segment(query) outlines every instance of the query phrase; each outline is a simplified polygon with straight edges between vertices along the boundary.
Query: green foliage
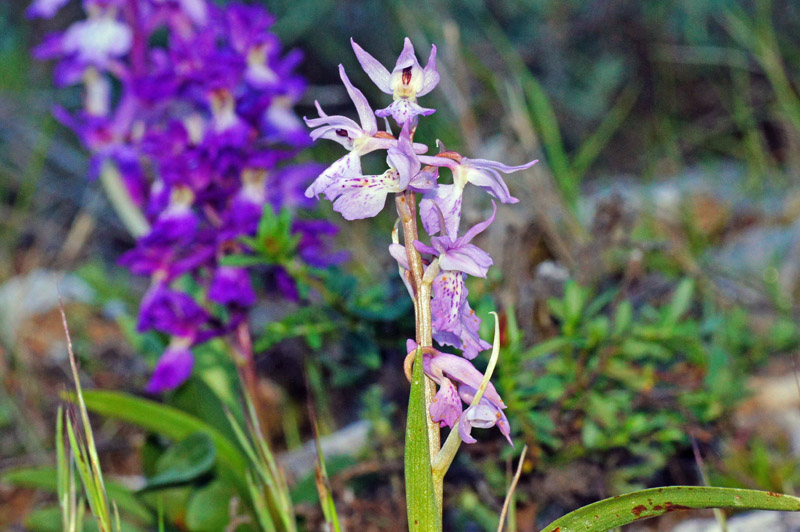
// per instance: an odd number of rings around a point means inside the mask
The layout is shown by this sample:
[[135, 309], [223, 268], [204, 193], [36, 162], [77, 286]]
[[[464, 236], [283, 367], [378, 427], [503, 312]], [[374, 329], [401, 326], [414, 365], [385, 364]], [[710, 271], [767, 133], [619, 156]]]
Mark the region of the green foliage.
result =
[[800, 511], [800, 498], [770, 492], [725, 488], [681, 486], [668, 487], [643, 490], [603, 500], [583, 507], [557, 520], [546, 527], [542, 532], [603, 532], [635, 521], [659, 516], [671, 511], [708, 508], [725, 508]]
[[[0, 478], [2, 482], [17, 486], [40, 489], [57, 493], [60, 501], [63, 500], [64, 489], [58, 484], [62, 481], [62, 475], [70, 473], [66, 468], [38, 467], [36, 468], [27, 468], [13, 469], [3, 473]], [[150, 523], [154, 522], [152, 512], [141, 502], [123, 485], [115, 482], [107, 481], [106, 488], [109, 498], [115, 502], [121, 512], [138, 522]], [[62, 463], [66, 466], [66, 461]], [[67, 489], [71, 489], [68, 484]]]
[[327, 528], [329, 532], [341, 532], [338, 513], [336, 509], [333, 493], [331, 487], [324, 455], [319, 438], [319, 431], [312, 414], [312, 422], [314, 425], [314, 431], [317, 456], [317, 460], [315, 466], [315, 481], [319, 498]]
[[[576, 212], [581, 183], [589, 169], [631, 113], [641, 88], [636, 84], [628, 84], [607, 112], [594, 131], [583, 139], [573, 154], [568, 153], [565, 141], [553, 103], [546, 90], [525, 64], [519, 52], [490, 11], [484, 7], [480, 9], [470, 2], [474, 14], [485, 22], [482, 28], [491, 43], [500, 54], [517, 83], [521, 84], [525, 99], [525, 111], [529, 113], [534, 132], [539, 136], [556, 184], [566, 204]], [[596, 85], [607, 85], [608, 81], [620, 88], [619, 63], [616, 68], [607, 61], [596, 71], [606, 76], [606, 83]], [[500, 92], [500, 79], [490, 72], [496, 91]]]
[[246, 396], [248, 431], [244, 431], [233, 416], [228, 417], [235, 432], [239, 444], [244, 451], [249, 461], [249, 465], [246, 476], [248, 494], [261, 530], [265, 532], [296, 532], [296, 523], [290, 493], [284, 477], [277, 464], [269, 445], [262, 432], [255, 409], [250, 399]]
[[425, 399], [425, 376], [423, 370], [421, 349], [417, 349], [413, 370], [406, 428], [405, 453], [406, 504], [408, 517], [409, 532], [438, 532], [442, 530], [441, 513], [434, 490], [434, 480], [431, 468], [431, 453], [429, 445], [427, 422], [428, 415]]
[[783, 438], [776, 438], [777, 434], [755, 432], [748, 437], [724, 438], [719, 454], [714, 461], [714, 466], [709, 469], [709, 479], [715, 485], [733, 487], [746, 486], [775, 491], [786, 491], [793, 492], [800, 483], [800, 466], [795, 457], [790, 443]]
[[246, 460], [235, 444], [218, 431], [201, 420], [174, 408], [153, 401], [132, 396], [121, 392], [92, 390], [84, 392], [87, 408], [104, 416], [129, 422], [151, 431], [164, 435], [178, 442], [196, 433], [205, 433], [213, 442], [219, 459], [231, 473], [242, 473], [245, 468]]
[[194, 491], [189, 499], [186, 510], [186, 525], [189, 530], [199, 532], [216, 532], [225, 529], [231, 521], [230, 510], [230, 501], [236, 496], [236, 492], [227, 483], [215, 481]]
[[199, 432], [191, 435], [169, 448], [158, 459], [156, 466], [156, 475], [149, 478], [144, 489], [150, 490], [183, 485], [195, 481], [210, 472], [216, 462], [216, 450], [212, 439], [206, 434]]
[[296, 251], [301, 235], [292, 233], [292, 224], [293, 220], [292, 213], [286, 209], [282, 209], [279, 213], [275, 213], [271, 205], [266, 202], [255, 237], [242, 237], [240, 241], [253, 251], [253, 255], [232, 255], [223, 259], [223, 264], [243, 267], [261, 264], [272, 264], [283, 265], [295, 260]]
[[676, 446], [686, 444], [688, 427], [712, 423], [740, 398], [745, 374], [743, 356], [753, 347], [741, 313], [732, 312], [730, 320], [716, 313], [699, 321], [692, 313], [697, 307], [693, 281], [686, 279], [677, 285], [669, 301], [657, 307], [647, 306], [637, 309], [612, 290], [593, 298], [591, 290], [571, 281], [566, 284], [563, 298], [549, 301], [550, 313], [558, 325], [558, 335], [525, 350], [513, 316], [509, 316], [508, 339], [503, 362], [498, 369], [498, 384], [508, 405], [512, 425], [528, 443], [540, 447], [548, 461], [562, 462], [582, 457], [598, 459], [613, 452], [621, 462], [616, 474], [617, 490], [622, 491], [628, 482], [647, 478], [664, 465]]

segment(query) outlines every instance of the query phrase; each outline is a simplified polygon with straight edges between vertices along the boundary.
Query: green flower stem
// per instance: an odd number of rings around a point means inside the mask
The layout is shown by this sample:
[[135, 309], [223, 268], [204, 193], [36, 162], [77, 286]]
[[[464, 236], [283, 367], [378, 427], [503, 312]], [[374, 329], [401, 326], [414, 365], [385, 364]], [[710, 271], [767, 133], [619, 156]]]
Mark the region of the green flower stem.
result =
[[[430, 301], [431, 297], [431, 282], [423, 282], [424, 270], [422, 258], [412, 243], [419, 239], [417, 225], [416, 194], [412, 191], [396, 194], [395, 201], [403, 232], [403, 239], [411, 273], [411, 283], [414, 290], [414, 299], [417, 345], [421, 348], [432, 347], [432, 322]], [[427, 429], [431, 459], [431, 464], [441, 448], [439, 426], [426, 415]], [[429, 378], [424, 378], [425, 392], [425, 411], [427, 412], [435, 394], [435, 383]], [[438, 510], [441, 515], [443, 499], [443, 483], [435, 480], [434, 485]]]
[[100, 181], [112, 206], [128, 231], [134, 238], [138, 238], [150, 232], [150, 225], [139, 208], [135, 205], [123, 181], [119, 171], [113, 163], [107, 161], [103, 164], [100, 176]]

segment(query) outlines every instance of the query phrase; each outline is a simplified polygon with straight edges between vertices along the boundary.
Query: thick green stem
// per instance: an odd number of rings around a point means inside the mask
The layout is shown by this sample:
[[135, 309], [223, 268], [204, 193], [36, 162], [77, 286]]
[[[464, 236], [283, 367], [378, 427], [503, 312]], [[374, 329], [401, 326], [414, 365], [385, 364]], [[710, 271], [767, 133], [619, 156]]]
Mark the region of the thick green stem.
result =
[[[431, 289], [431, 280], [424, 280], [424, 268], [421, 256], [413, 244], [418, 238], [416, 203], [415, 193], [411, 191], [406, 191], [397, 195], [395, 199], [397, 210], [403, 230], [404, 242], [411, 273], [411, 282], [414, 292], [414, 299], [416, 330], [416, 341], [419, 347], [432, 347]], [[432, 463], [440, 449], [440, 433], [438, 424], [434, 422], [427, 416], [428, 437]], [[435, 395], [435, 383], [429, 378], [425, 378], [425, 393], [426, 413]], [[438, 511], [442, 512], [443, 492], [443, 482], [441, 478], [435, 477], [434, 482]]]

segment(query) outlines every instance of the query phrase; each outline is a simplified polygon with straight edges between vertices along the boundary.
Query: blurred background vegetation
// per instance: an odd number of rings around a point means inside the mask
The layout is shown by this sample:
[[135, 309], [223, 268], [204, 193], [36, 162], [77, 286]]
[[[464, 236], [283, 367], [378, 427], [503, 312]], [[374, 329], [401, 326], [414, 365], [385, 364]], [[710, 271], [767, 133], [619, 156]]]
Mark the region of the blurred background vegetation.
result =
[[[517, 444], [513, 450], [489, 433], [461, 455], [448, 477], [448, 522], [457, 530], [493, 530], [507, 480], [508, 465], [526, 442], [532, 449], [517, 496], [516, 527], [525, 532], [583, 503], [640, 486], [706, 482], [795, 493], [800, 477], [800, 392], [795, 381], [800, 260], [800, 35], [800, 4], [791, 1], [679, 0], [660, 2], [588, 1], [373, 1], [280, 0], [265, 3], [278, 19], [275, 29], [287, 46], [304, 50], [301, 70], [311, 85], [298, 113], [312, 115], [314, 98], [331, 114], [353, 114], [335, 68], [340, 62], [373, 103], [382, 98], [359, 68], [348, 42], [351, 37], [386, 64], [394, 60], [404, 36], [411, 37], [421, 58], [435, 42], [443, 81], [424, 103], [438, 110], [418, 133], [424, 141], [440, 140], [463, 154], [515, 164], [539, 157], [534, 170], [506, 180], [521, 204], [504, 208], [480, 244], [496, 258], [489, 279], [469, 286], [474, 305], [485, 318], [494, 307], [501, 311], [504, 349], [497, 376]], [[161, 347], [159, 338], [134, 333], [135, 307], [147, 281], [132, 278], [114, 262], [132, 243], [96, 185], [86, 180], [87, 159], [73, 135], [49, 116], [52, 104], [77, 105], [79, 89], [54, 90], [49, 65], [32, 61], [30, 50], [46, 34], [81, 16], [74, 1], [53, 21], [26, 22], [22, 0], [0, 4], [0, 471], [50, 464], [55, 408], [68, 381], [62, 333], [52, 292], [57, 280], [64, 295], [85, 379], [95, 387], [140, 393]], [[260, 308], [253, 318], [264, 397], [276, 411], [269, 433], [277, 449], [290, 454], [312, 436], [305, 403], [314, 402], [323, 435], [362, 420], [372, 435], [357, 451], [327, 464], [350, 530], [396, 530], [402, 506], [402, 427], [407, 390], [401, 371], [404, 340], [413, 327], [408, 302], [386, 250], [393, 219], [385, 214], [374, 223], [343, 224], [340, 246], [352, 252], [350, 263], [324, 277], [325, 308]], [[122, 480], [155, 476], [167, 442], [149, 432], [103, 419], [97, 438], [105, 468]], [[222, 406], [233, 392], [208, 375], [233, 373], [212, 346], [197, 354], [200, 375], [164, 401], [229, 431]], [[48, 530], [31, 517], [51, 499], [30, 480], [9, 481], [0, 484], [0, 528]], [[467, 197], [467, 221], [485, 219], [487, 205]], [[314, 500], [313, 492], [301, 472], [293, 485], [299, 501]], [[310, 530], [322, 517], [313, 505], [300, 505]], [[329, 162], [335, 150], [320, 144], [307, 157]]]

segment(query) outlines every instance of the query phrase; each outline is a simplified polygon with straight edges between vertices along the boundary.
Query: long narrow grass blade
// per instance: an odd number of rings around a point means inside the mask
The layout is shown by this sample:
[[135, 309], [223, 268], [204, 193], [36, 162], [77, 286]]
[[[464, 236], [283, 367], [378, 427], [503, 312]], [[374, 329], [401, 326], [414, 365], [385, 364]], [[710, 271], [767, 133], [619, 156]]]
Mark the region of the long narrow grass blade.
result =
[[632, 111], [641, 91], [641, 86], [635, 83], [629, 85], [624, 89], [591, 136], [583, 142], [574, 157], [572, 163], [572, 171], [575, 176], [584, 176], [593, 163], [608, 144], [613, 136], [620, 128]]
[[81, 434], [75, 430], [72, 419], [67, 418], [67, 430], [71, 448], [75, 456], [76, 462], [92, 512], [95, 517], [102, 532], [112, 532], [112, 526], [108, 500], [102, 472], [91, 425], [85, 403], [66, 317], [63, 305], [59, 298], [59, 309], [66, 339], [70, 365], [76, 391], [77, 401], [80, 417]]
[[261, 488], [257, 485], [255, 480], [251, 471], [247, 471], [246, 478], [251, 500], [253, 504], [256, 515], [263, 532], [275, 532], [276, 528], [268, 508], [265, 502], [265, 494]]
[[[250, 464], [246, 474], [248, 492], [261, 527], [267, 532], [278, 530], [289, 532], [296, 532], [296, 522], [287, 484], [270, 448], [260, 428], [254, 406], [247, 396], [245, 398], [248, 416], [247, 420], [249, 436], [231, 413], [227, 412], [228, 418], [235, 435]], [[280, 529], [276, 524], [276, 520], [280, 523]]]
[[481, 20], [481, 25], [490, 41], [501, 56], [514, 77], [522, 85], [536, 130], [540, 136], [547, 156], [547, 161], [563, 198], [570, 208], [575, 209], [580, 176], [576, 176], [570, 163], [555, 113], [546, 92], [527, 67], [519, 53], [490, 11], [484, 6], [478, 7], [471, 2], [463, 4], [472, 10], [475, 17]]
[[317, 423], [316, 416], [310, 403], [311, 418], [314, 431], [314, 436], [317, 453], [317, 462], [315, 465], [315, 479], [320, 501], [324, 516], [329, 532], [340, 532], [341, 530], [330, 483], [325, 463], [324, 455], [322, 450]]
[[[497, 532], [502, 532], [506, 516], [509, 512], [509, 510], [512, 506], [514, 495], [518, 481], [521, 475], [524, 462], [528, 448], [526, 444], [522, 451], [515, 474], [510, 485], [501, 512]], [[509, 528], [511, 532], [517, 529], [515, 525]]]
[[60, 405], [57, 411], [56, 434], [55, 445], [56, 449], [57, 463], [56, 475], [57, 481], [57, 494], [62, 516], [62, 529], [68, 532], [72, 530], [72, 524], [74, 517], [70, 503], [70, 485], [71, 463], [67, 461], [64, 437], [64, 413], [63, 409]]

